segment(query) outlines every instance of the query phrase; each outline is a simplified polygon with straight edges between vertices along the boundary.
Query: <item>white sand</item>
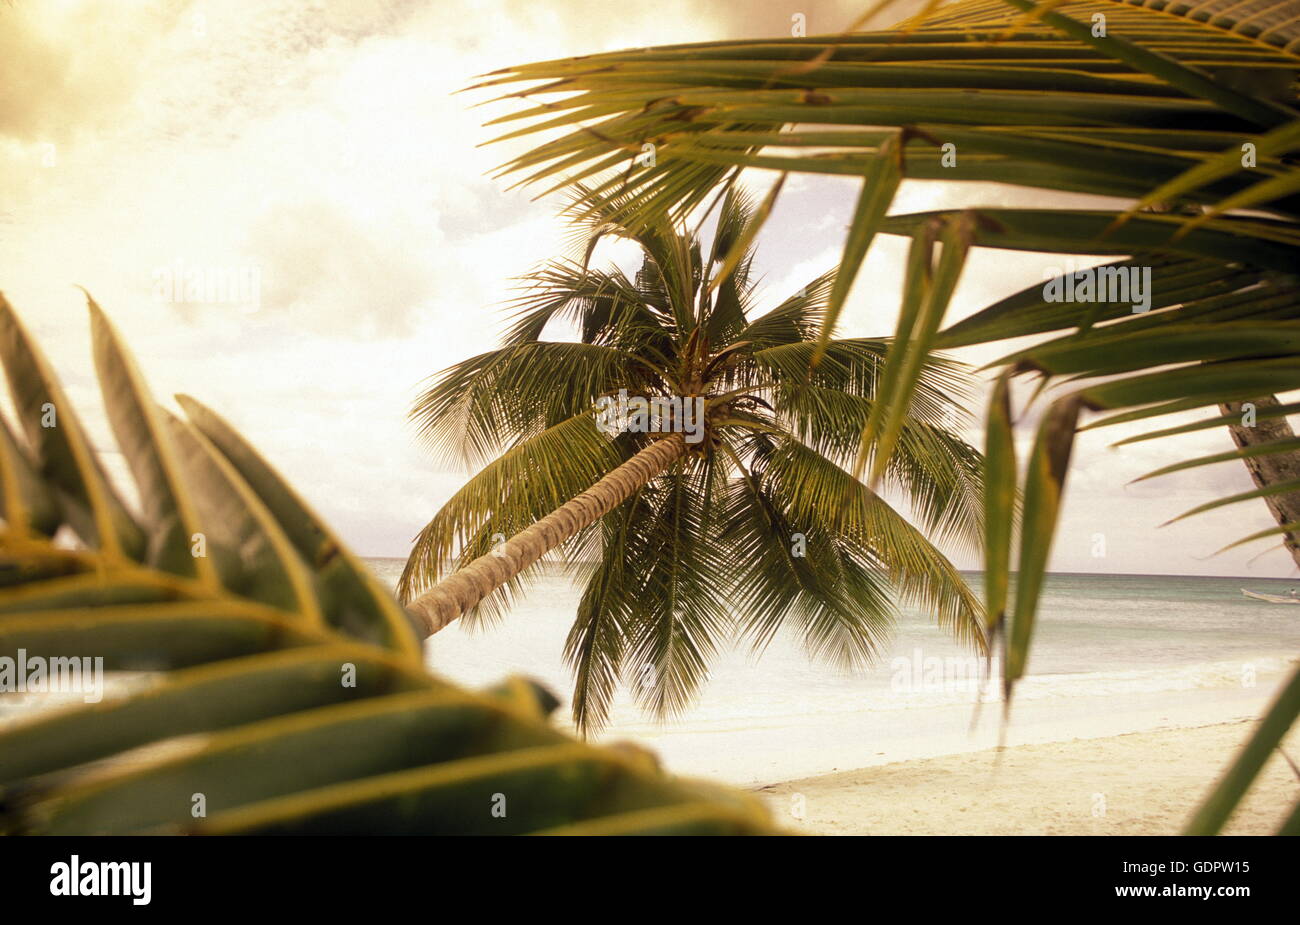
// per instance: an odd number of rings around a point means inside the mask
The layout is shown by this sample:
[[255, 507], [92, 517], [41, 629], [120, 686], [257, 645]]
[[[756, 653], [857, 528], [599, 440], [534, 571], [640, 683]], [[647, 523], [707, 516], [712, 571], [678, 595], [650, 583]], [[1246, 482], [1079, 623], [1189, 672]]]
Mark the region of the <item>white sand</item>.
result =
[[[841, 835], [1003, 835], [1176, 835], [1255, 727], [1252, 722], [1233, 722], [1189, 728], [1169, 729], [1098, 738], [1025, 745], [960, 754], [899, 762], [773, 784], [756, 790], [770, 801], [775, 817], [785, 825], [816, 834]], [[1300, 797], [1300, 779], [1276, 751], [1225, 830], [1225, 834], [1268, 834], [1275, 831]], [[1298, 723], [1283, 746], [1294, 760], [1300, 761], [1300, 727]], [[792, 818], [802, 804], [802, 821]]]

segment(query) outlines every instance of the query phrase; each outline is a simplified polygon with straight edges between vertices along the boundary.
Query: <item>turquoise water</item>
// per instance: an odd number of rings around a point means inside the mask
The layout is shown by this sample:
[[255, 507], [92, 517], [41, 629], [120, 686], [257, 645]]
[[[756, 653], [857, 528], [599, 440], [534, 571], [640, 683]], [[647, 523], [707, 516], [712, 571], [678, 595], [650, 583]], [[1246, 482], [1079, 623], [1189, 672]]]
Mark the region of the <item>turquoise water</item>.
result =
[[[1241, 589], [1284, 595], [1300, 581], [1206, 577], [1055, 574], [1048, 577], [1026, 679], [1018, 686], [1008, 742], [1048, 741], [1235, 720], [1256, 715], [1300, 650], [1300, 606], [1271, 604], [1244, 598]], [[779, 637], [760, 654], [743, 645], [719, 654], [697, 703], [665, 724], [645, 715], [626, 695], [617, 700], [605, 738], [628, 738], [651, 745], [679, 769], [751, 783], [887, 761], [987, 747], [996, 740], [999, 709], [984, 709], [982, 728], [970, 733], [975, 701], [996, 699], [996, 691], [978, 683], [979, 662], [920, 611], [903, 611], [892, 643], [872, 669], [850, 675], [810, 660], [792, 638]], [[428, 664], [435, 672], [470, 686], [485, 686], [511, 674], [526, 674], [550, 686], [567, 706], [573, 681], [561, 655], [581, 590], [566, 574], [544, 574], [502, 622], [479, 629], [455, 624], [425, 643]], [[388, 582], [396, 579], [402, 560], [376, 559], [369, 562]], [[980, 575], [966, 576], [979, 594]]]

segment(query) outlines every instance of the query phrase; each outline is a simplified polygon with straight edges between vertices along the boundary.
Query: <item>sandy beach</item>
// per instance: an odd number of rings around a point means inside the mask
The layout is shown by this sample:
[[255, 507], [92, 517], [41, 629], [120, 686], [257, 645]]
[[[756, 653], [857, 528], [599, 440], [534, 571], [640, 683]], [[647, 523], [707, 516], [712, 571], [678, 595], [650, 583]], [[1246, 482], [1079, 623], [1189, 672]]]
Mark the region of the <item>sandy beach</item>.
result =
[[[783, 824], [815, 835], [1175, 835], [1254, 726], [1245, 721], [1004, 748], [893, 763], [772, 784], [758, 789]], [[1275, 832], [1300, 795], [1300, 781], [1284, 759], [1275, 752], [1223, 834], [1260, 835]], [[1283, 746], [1294, 759], [1300, 756], [1300, 728], [1294, 728]]]

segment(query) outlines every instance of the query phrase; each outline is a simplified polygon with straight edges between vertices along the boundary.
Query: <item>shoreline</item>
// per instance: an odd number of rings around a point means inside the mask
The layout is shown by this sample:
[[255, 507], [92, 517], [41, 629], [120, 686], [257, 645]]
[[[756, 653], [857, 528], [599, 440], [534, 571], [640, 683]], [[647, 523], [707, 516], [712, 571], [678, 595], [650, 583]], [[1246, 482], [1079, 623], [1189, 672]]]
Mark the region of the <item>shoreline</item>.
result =
[[1156, 691], [1103, 685], [1104, 693], [1085, 695], [1080, 692], [1100, 686], [1095, 675], [1078, 678], [1045, 696], [1018, 699], [1004, 731], [999, 705], [985, 702], [975, 725], [974, 702], [921, 703], [903, 707], [911, 698], [897, 699], [898, 709], [863, 709], [850, 698], [822, 701], [826, 709], [801, 713], [773, 709], [783, 704], [750, 701], [751, 714], [720, 716], [715, 710], [665, 727], [647, 723], [621, 723], [600, 737], [605, 741], [629, 739], [657, 753], [676, 774], [714, 779], [746, 789], [894, 764], [986, 752], [1002, 743], [1009, 747], [1041, 745], [1252, 721], [1264, 713], [1286, 676], [1280, 670], [1259, 674], [1253, 686], [1177, 687], [1164, 678]]
[[[887, 763], [789, 780], [750, 789], [768, 804], [778, 824], [809, 834], [847, 835], [1177, 835], [1256, 726], [1254, 719], [1225, 722], [1014, 746]], [[1274, 752], [1222, 834], [1267, 835], [1277, 831], [1300, 796], [1300, 780], [1282, 756]], [[1283, 747], [1293, 759], [1300, 755], [1300, 724], [1283, 740]]]

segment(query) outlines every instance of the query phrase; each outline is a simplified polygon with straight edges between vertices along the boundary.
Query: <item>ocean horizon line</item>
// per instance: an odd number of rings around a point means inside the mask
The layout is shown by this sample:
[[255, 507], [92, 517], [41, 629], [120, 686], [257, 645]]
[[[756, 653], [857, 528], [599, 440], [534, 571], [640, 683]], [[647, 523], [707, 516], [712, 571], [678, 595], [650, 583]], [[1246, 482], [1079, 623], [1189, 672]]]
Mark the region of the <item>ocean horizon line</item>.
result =
[[[1284, 581], [1293, 580], [1300, 583], [1300, 574], [1288, 576], [1182, 573], [1107, 572], [1047, 571], [1047, 576], [1066, 577], [1104, 577], [1232, 579], [1244, 581]], [[407, 557], [403, 555], [378, 555], [363, 553], [359, 555], [363, 560], [405, 561]], [[958, 572], [964, 575], [981, 575], [984, 569], [973, 568], [958, 568]], [[598, 560], [580, 560], [584, 564], [596, 564]], [[1015, 575], [1019, 573], [1013, 570], [1010, 574]]]

